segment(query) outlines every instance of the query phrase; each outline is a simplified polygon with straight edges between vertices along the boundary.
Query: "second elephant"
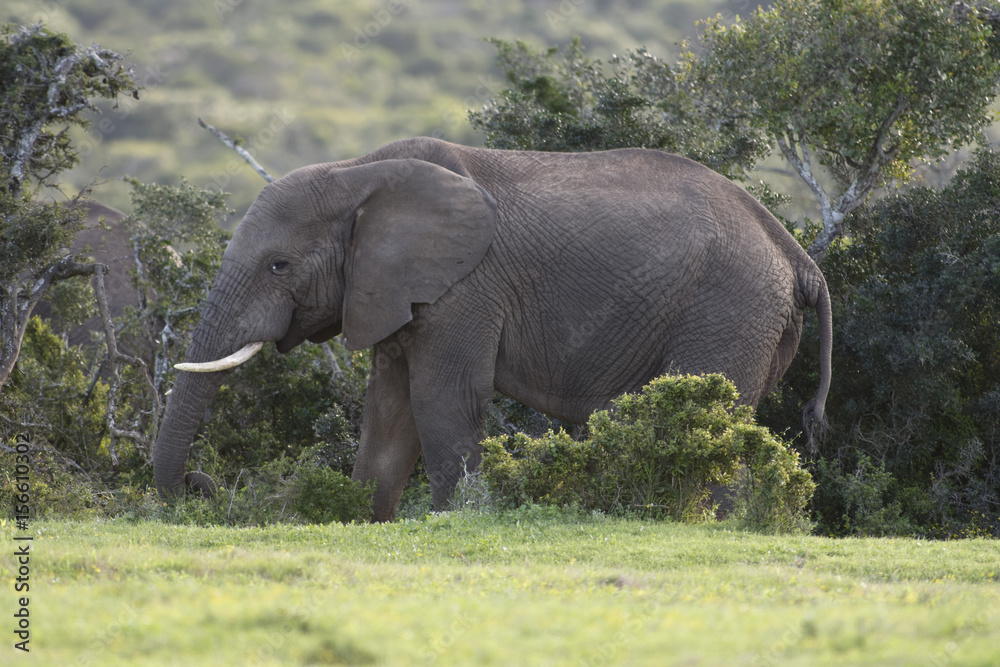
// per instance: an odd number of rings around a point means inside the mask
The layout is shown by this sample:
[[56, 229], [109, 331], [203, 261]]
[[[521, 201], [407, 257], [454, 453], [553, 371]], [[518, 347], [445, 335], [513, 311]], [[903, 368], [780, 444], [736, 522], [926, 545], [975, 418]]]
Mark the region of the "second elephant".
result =
[[343, 331], [349, 349], [374, 348], [355, 478], [375, 481], [374, 517], [391, 520], [413, 463], [424, 455], [436, 509], [444, 509], [461, 474], [478, 466], [485, 410], [496, 390], [551, 416], [577, 424], [624, 392], [637, 390], [660, 373], [722, 373], [735, 382], [744, 404], [754, 405], [775, 386], [796, 353], [805, 308], [815, 307], [819, 316], [821, 375], [812, 417], [821, 420], [830, 380], [831, 317], [829, 297], [822, 273], [785, 228], [749, 194], [720, 175], [690, 160], [658, 151], [633, 149], [571, 155], [478, 149], [422, 138], [394, 143], [358, 159], [304, 167], [266, 186], [236, 229], [189, 349], [187, 370], [179, 374], [156, 445], [153, 470], [161, 494], [183, 487], [186, 457], [200, 419], [230, 367], [271, 341], [283, 352], [307, 340], [323, 341]]

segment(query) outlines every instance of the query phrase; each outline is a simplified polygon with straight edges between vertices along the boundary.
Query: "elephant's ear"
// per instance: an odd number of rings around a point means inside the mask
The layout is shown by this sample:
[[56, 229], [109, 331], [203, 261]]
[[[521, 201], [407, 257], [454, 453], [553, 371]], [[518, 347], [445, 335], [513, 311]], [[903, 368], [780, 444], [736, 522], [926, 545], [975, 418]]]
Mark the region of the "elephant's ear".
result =
[[496, 203], [490, 195], [473, 181], [441, 167], [424, 161], [410, 159], [381, 161], [343, 170], [340, 175], [349, 185], [363, 178], [368, 188], [375, 187], [357, 210], [346, 257], [343, 326], [347, 349], [364, 349], [388, 336], [412, 319], [411, 305], [415, 303], [433, 303], [453, 285], [473, 271], [485, 255], [492, 241], [496, 223]]

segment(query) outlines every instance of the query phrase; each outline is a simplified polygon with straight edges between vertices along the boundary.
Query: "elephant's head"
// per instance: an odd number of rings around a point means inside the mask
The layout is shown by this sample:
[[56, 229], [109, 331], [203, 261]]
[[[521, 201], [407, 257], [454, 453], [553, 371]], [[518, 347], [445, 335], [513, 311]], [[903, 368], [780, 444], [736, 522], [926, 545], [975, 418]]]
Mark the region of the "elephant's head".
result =
[[231, 367], [248, 359], [264, 344], [274, 342], [283, 353], [308, 339], [317, 343], [343, 332], [349, 349], [362, 349], [380, 341], [412, 319], [412, 303], [431, 303], [477, 267], [493, 239], [497, 209], [492, 197], [471, 180], [423, 160], [383, 160], [350, 167], [334, 164], [306, 166], [266, 186], [240, 223], [225, 253], [220, 271], [213, 285], [167, 407], [154, 452], [154, 475], [161, 495], [183, 488], [188, 451], [202, 416]]

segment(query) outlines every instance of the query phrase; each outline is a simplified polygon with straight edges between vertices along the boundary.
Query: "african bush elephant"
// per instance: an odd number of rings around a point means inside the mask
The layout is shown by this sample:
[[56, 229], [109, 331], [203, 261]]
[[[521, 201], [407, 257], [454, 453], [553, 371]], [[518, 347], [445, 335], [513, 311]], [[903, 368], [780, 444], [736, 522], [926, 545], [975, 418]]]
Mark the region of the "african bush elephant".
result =
[[[130, 243], [130, 235], [122, 221], [128, 216], [121, 211], [92, 200], [83, 200], [79, 205], [86, 208], [86, 217], [83, 227], [77, 234], [69, 252], [75, 255], [90, 255], [94, 261], [108, 265], [109, 272], [105, 279], [105, 288], [112, 317], [119, 317], [124, 314], [125, 306], [139, 306], [139, 295], [129, 279], [129, 270], [135, 267], [134, 253]], [[103, 333], [103, 325], [98, 315], [67, 331], [68, 344], [75, 346], [91, 342], [91, 332]], [[36, 305], [34, 313], [46, 320], [51, 317], [51, 304], [43, 300]]]
[[831, 312], [822, 273], [783, 226], [747, 192], [699, 163], [658, 151], [633, 149], [571, 154], [485, 150], [419, 137], [394, 143], [361, 158], [300, 168], [264, 188], [234, 232], [181, 370], [176, 382], [154, 452], [155, 481], [162, 495], [182, 489], [187, 454], [203, 413], [231, 367], [270, 341], [283, 353], [306, 340], [321, 342], [343, 332], [348, 350], [373, 347], [373, 361], [354, 479], [375, 480], [374, 519], [391, 520], [410, 470], [421, 453], [425, 456], [435, 508], [444, 509], [461, 474], [478, 466], [485, 410], [496, 390], [550, 416], [577, 424], [624, 392], [637, 390], [659, 374], [722, 372], [735, 382], [744, 404], [754, 405], [775, 385], [795, 355], [806, 306], [818, 309], [821, 337], [821, 380], [812, 415], [821, 420], [830, 380]]
[[[127, 307], [142, 308], [146, 298], [135, 285], [130, 274], [137, 269], [136, 254], [132, 242], [132, 230], [124, 223], [128, 215], [121, 211], [92, 200], [81, 200], [78, 205], [85, 208], [87, 218], [67, 252], [82, 257], [87, 257], [109, 268], [104, 280], [110, 315], [117, 320], [125, 315]], [[151, 338], [119, 333], [118, 348], [123, 354], [141, 358], [149, 369], [154, 368], [156, 349]], [[93, 333], [104, 334], [104, 327], [99, 315], [95, 315], [65, 332], [68, 345], [75, 346], [90, 344]], [[52, 319], [52, 305], [43, 299], [35, 306], [34, 313], [46, 320]], [[154, 317], [148, 323], [149, 333], [155, 338], [166, 324], [161, 317]], [[171, 247], [167, 246], [177, 265], [181, 263], [180, 255]]]

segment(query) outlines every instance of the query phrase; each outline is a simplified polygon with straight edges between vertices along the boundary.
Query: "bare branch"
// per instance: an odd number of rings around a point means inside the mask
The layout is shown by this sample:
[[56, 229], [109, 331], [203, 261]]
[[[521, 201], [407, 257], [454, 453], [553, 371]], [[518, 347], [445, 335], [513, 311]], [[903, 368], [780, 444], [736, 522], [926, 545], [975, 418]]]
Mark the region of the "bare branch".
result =
[[[821, 203], [824, 219], [824, 229], [809, 249], [810, 256], [817, 260], [824, 255], [829, 246], [842, 234], [842, 223], [847, 214], [862, 204], [868, 197], [877, 185], [882, 168], [894, 159], [899, 150], [899, 145], [886, 150], [885, 141], [892, 126], [909, 108], [909, 102], [900, 94], [893, 110], [884, 120], [877, 134], [876, 139], [863, 163], [857, 166], [858, 173], [843, 193], [833, 208], [829, 210], [829, 200], [821, 198]], [[807, 155], [806, 162], [812, 161]]]
[[[144, 362], [140, 359], [123, 354], [118, 350], [114, 324], [108, 304], [103, 274], [108, 270], [104, 264], [94, 264], [92, 282], [105, 334], [105, 340], [112, 372], [112, 382], [108, 393], [107, 416], [107, 423], [109, 431], [114, 437], [128, 439], [148, 450], [155, 439], [158, 420], [161, 409], [159, 396], [150, 378]], [[138, 431], [120, 428], [116, 422], [117, 401], [123, 384], [122, 369], [128, 365], [137, 368], [144, 379], [148, 389], [153, 398], [152, 432], [148, 437]], [[114, 466], [119, 465], [113, 442], [108, 448]]]
[[237, 144], [224, 133], [213, 126], [206, 123], [200, 118], [198, 118], [199, 125], [209, 131], [214, 135], [224, 144], [236, 152], [260, 175], [268, 182], [273, 182], [274, 178], [243, 148]]
[[[777, 142], [782, 154], [813, 192], [820, 204], [821, 213], [823, 217], [823, 229], [813, 243], [809, 250], [810, 256], [817, 261], [825, 253], [829, 246], [842, 232], [842, 224], [845, 214], [839, 210], [839, 205], [843, 198], [838, 203], [838, 207], [831, 206], [830, 198], [826, 192], [813, 175], [811, 169], [811, 165], [815, 159], [805, 140], [797, 143], [789, 131], [785, 136], [779, 137]], [[802, 151], [801, 159], [797, 151], [800, 147]], [[853, 183], [848, 192], [854, 188]]]
[[328, 342], [323, 342], [321, 346], [331, 367], [333, 379], [339, 378], [343, 373], [343, 372], [338, 363], [331, 347]]

